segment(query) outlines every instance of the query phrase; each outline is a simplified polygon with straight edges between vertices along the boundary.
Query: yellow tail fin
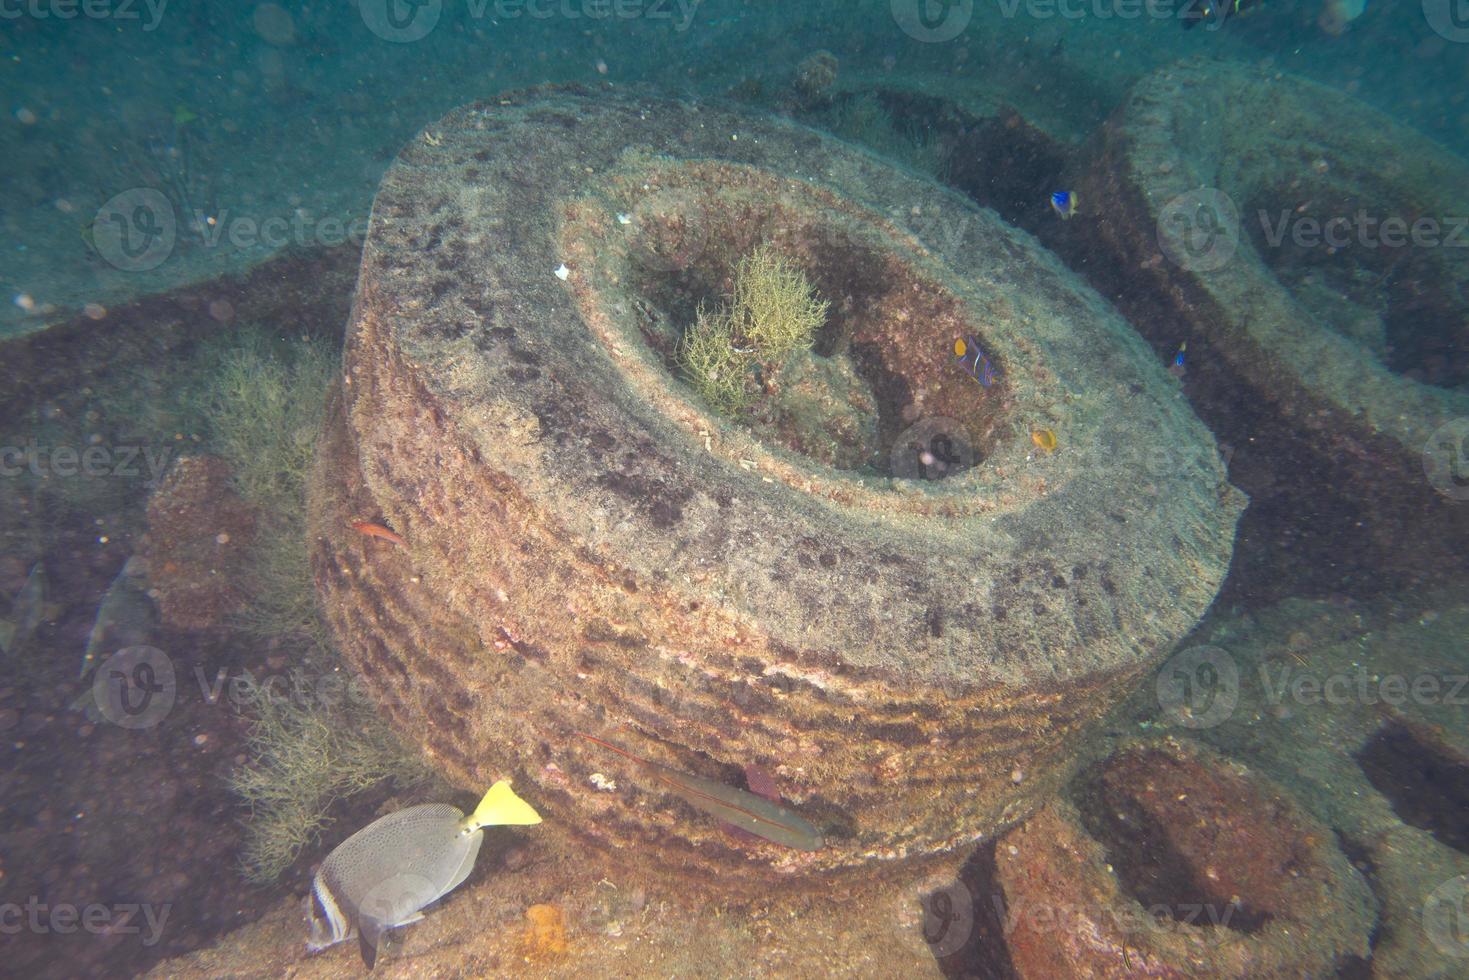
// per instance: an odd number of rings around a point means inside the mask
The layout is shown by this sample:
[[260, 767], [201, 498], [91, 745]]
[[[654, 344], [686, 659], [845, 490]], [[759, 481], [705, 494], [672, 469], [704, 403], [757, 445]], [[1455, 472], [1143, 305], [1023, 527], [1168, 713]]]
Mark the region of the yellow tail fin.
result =
[[514, 793], [508, 781], [500, 780], [492, 786], [466, 821], [467, 827], [473, 829], [487, 826], [508, 825], [532, 825], [540, 823], [542, 818], [532, 807]]

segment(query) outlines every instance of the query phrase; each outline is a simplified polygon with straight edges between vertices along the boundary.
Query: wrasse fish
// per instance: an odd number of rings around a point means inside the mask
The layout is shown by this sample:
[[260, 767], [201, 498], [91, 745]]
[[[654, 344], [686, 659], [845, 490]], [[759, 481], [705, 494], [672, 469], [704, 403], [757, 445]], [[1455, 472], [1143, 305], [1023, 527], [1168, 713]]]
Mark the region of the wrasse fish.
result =
[[955, 341], [953, 350], [955, 357], [966, 372], [970, 374], [984, 386], [989, 387], [996, 381], [997, 375], [992, 365], [972, 335]]
[[690, 805], [733, 826], [775, 843], [800, 850], [819, 850], [825, 845], [820, 830], [792, 810], [749, 792], [731, 787], [719, 782], [683, 773], [635, 755], [594, 736], [578, 732], [578, 736], [631, 760], [646, 768], [671, 787], [674, 793]]
[[1053, 210], [1064, 220], [1070, 219], [1077, 211], [1079, 199], [1075, 192], [1069, 191], [1055, 191], [1050, 196], [1050, 204]]
[[380, 538], [400, 546], [406, 545], [405, 539], [394, 531], [380, 524], [364, 521], [356, 521], [349, 524], [352, 528], [363, 535]]

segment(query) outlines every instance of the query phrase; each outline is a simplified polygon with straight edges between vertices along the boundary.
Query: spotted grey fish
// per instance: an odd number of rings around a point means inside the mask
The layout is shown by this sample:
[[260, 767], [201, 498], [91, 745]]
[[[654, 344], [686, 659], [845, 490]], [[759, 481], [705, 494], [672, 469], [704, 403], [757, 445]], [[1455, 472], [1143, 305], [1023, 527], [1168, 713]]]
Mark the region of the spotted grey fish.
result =
[[502, 780], [494, 784], [469, 817], [456, 807], [443, 804], [416, 805], [382, 817], [348, 837], [329, 854], [314, 878], [310, 903], [311, 930], [307, 945], [313, 952], [343, 941], [356, 931], [363, 960], [371, 970], [384, 937], [391, 929], [423, 919], [422, 909], [463, 883], [473, 868], [487, 826], [538, 824], [542, 818]]

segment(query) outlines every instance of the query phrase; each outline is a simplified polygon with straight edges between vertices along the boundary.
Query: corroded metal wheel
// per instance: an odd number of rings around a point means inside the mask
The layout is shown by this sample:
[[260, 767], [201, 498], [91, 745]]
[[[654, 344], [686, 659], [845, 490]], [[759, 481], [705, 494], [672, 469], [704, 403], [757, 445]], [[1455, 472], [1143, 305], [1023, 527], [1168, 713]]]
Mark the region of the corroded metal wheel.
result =
[[[1243, 496], [1227, 483], [1212, 440], [1163, 368], [1117, 315], [1023, 233], [891, 164], [795, 125], [705, 106], [540, 91], [454, 111], [407, 146], [384, 179], [376, 201], [347, 343], [341, 394], [326, 430], [312, 500], [316, 578], [337, 641], [399, 727], [455, 779], [478, 787], [505, 775], [558, 826], [721, 887], [860, 869], [871, 875], [984, 838], [1028, 813], [1064, 777], [1074, 741], [1199, 619], [1224, 576]], [[766, 242], [802, 269], [831, 311], [799, 381], [766, 380], [766, 414], [737, 421], [716, 416], [680, 378], [673, 351], [699, 306], [726, 295], [737, 259]], [[786, 803], [824, 830], [826, 847], [802, 852], [731, 832], [679, 800], [661, 776], [574, 734], [584, 731], [650, 760], [742, 788], [747, 765], [768, 772]], [[977, 340], [996, 371], [987, 387], [955, 362], [955, 339]], [[395, 528], [402, 546], [352, 530], [362, 520]]]
[[1469, 570], [1469, 489], [1463, 485], [1463, 447], [1469, 436], [1469, 236], [1459, 189], [1469, 183], [1466, 163], [1429, 139], [1341, 91], [1308, 80], [1253, 66], [1201, 59], [1158, 71], [1139, 82], [1083, 154], [1075, 185], [1092, 213], [1068, 224], [1056, 246], [1086, 265], [1095, 282], [1165, 354], [1187, 343], [1188, 394], [1200, 414], [1235, 452], [1230, 471], [1255, 504], [1242, 530], [1241, 557], [1256, 588], [1270, 595], [1400, 588]]

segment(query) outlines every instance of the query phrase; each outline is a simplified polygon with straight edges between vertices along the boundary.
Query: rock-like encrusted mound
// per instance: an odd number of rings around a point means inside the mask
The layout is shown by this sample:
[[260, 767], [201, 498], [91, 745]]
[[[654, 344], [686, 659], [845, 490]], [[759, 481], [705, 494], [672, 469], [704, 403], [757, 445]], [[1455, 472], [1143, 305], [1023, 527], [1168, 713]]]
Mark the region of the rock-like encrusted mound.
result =
[[[1160, 71], [1139, 82], [1086, 152], [1076, 184], [1083, 212], [1057, 233], [1055, 247], [1074, 257], [1166, 358], [1185, 343], [1188, 396], [1219, 438], [1236, 449], [1230, 473], [1255, 503], [1242, 531], [1241, 552], [1246, 563], [1265, 551], [1249, 579], [1263, 587], [1281, 580], [1281, 592], [1365, 591], [1469, 568], [1469, 513], [1458, 460], [1469, 429], [1469, 240], [1461, 189], [1469, 183], [1469, 165], [1429, 140], [1350, 96], [1307, 80], [1235, 63], [1196, 60]], [[1289, 548], [1295, 561], [1280, 562], [1280, 548]]]
[[[631, 859], [694, 871], [710, 887], [758, 886], [764, 875], [879, 868], [974, 841], [1020, 818], [1062, 779], [1076, 738], [1199, 618], [1224, 576], [1243, 497], [1227, 483], [1213, 443], [1166, 373], [1120, 318], [1029, 238], [952, 194], [809, 129], [706, 106], [540, 92], [460, 109], [428, 129], [400, 155], [378, 192], [347, 344], [341, 397], [326, 429], [312, 502], [316, 575], [328, 617], [345, 654], [369, 679], [393, 721], [465, 785], [506, 776], [558, 826], [623, 850]], [[781, 374], [760, 378], [769, 412], [746, 425], [711, 413], [677, 373], [678, 340], [700, 307], [726, 296], [737, 260], [765, 243], [799, 267], [831, 309], [798, 392], [782, 391]], [[574, 735], [584, 731], [652, 761], [741, 787], [747, 765], [769, 773], [789, 805], [824, 830], [826, 847], [802, 853], [733, 833], [681, 801], [661, 775]], [[977, 339], [996, 375], [985, 387], [955, 361], [954, 341]], [[403, 545], [352, 529], [361, 520], [393, 527]]]
[[256, 515], [232, 488], [230, 468], [224, 460], [211, 456], [186, 456], [177, 460], [147, 503], [148, 529], [137, 551], [147, 561], [147, 580], [164, 624], [181, 629], [203, 629], [221, 626], [245, 605], [246, 595], [242, 583], [247, 572], [247, 556], [256, 528]]
[[1276, 784], [1200, 747], [1172, 739], [1128, 743], [1082, 780], [1090, 785], [1079, 809], [1067, 800], [1054, 801], [999, 843], [995, 856], [1007, 911], [1009, 952], [1018, 973], [1026, 978], [1155, 976], [1173, 978], [1282, 978], [1335, 975], [1338, 968], [1366, 959], [1377, 912], [1370, 888], [1337, 845], [1331, 829], [1308, 814]]

